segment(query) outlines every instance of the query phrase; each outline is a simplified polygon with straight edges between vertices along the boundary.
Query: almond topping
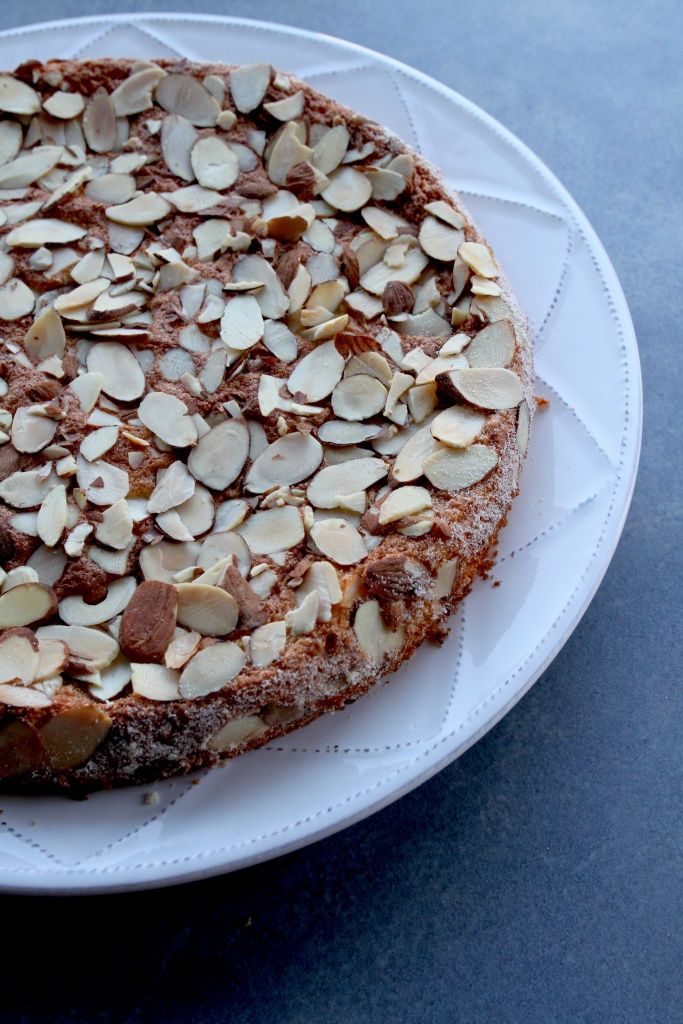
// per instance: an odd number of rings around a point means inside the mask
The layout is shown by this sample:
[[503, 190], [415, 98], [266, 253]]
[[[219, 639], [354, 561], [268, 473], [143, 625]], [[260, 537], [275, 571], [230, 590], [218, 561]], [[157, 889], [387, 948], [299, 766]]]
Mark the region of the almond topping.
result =
[[383, 620], [378, 601], [372, 600], [361, 604], [357, 610], [354, 621], [354, 632], [359, 645], [364, 652], [373, 663], [379, 665], [389, 656], [396, 654], [401, 650], [404, 642], [404, 632], [401, 626], [395, 632], [388, 629]]
[[485, 425], [486, 419], [485, 414], [463, 406], [453, 406], [443, 411], [432, 421], [431, 430], [433, 437], [451, 447], [458, 448], [464, 448], [472, 444]]
[[238, 606], [234, 598], [219, 587], [204, 584], [184, 583], [177, 585], [178, 599], [177, 620], [180, 625], [188, 629], [197, 631], [203, 636], [222, 636], [228, 634], [235, 628], [238, 618]]
[[66, 525], [67, 517], [66, 488], [60, 484], [52, 488], [45, 497], [38, 512], [37, 523], [38, 535], [46, 546], [53, 547], [57, 544]]
[[190, 659], [180, 676], [179, 685], [180, 694], [187, 699], [197, 699], [221, 689], [240, 673], [246, 661], [246, 657], [242, 649], [238, 644], [230, 642], [215, 643], [201, 650]]
[[188, 458], [188, 468], [194, 477], [212, 489], [222, 490], [229, 486], [241, 473], [249, 452], [249, 431], [245, 423], [239, 420], [227, 420], [214, 427], [200, 438]]
[[455, 369], [438, 378], [436, 383], [451, 390], [471, 404], [480, 408], [490, 410], [501, 410], [515, 407], [521, 402], [523, 395], [520, 379], [515, 373], [505, 368], [493, 367], [480, 367], [469, 369]]
[[408, 516], [415, 515], [424, 510], [432, 507], [431, 495], [426, 488], [417, 486], [402, 486], [392, 491], [382, 503], [379, 509], [378, 518], [380, 525], [391, 523]]
[[427, 458], [424, 463], [424, 473], [432, 484], [441, 490], [456, 491], [473, 485], [483, 479], [496, 466], [498, 458], [494, 448], [479, 444], [475, 444], [463, 449], [443, 448]]
[[466, 354], [470, 367], [507, 367], [514, 357], [515, 349], [515, 337], [514, 328], [509, 320], [500, 320], [483, 328], [472, 340], [468, 346]]
[[499, 270], [490, 250], [486, 245], [474, 242], [464, 242], [459, 246], [458, 253], [461, 260], [476, 274], [485, 278], [494, 278], [498, 276]]
[[43, 621], [55, 612], [57, 604], [53, 590], [33, 581], [16, 586], [0, 595], [0, 628], [19, 627], [26, 626]]
[[177, 74], [167, 74], [158, 84], [156, 90], [156, 98], [161, 107], [169, 113], [175, 113], [184, 117], [197, 127], [211, 127], [215, 125], [220, 114], [220, 105], [206, 88], [189, 75]]
[[229, 75], [229, 83], [231, 92], [236, 108], [242, 113], [249, 113], [257, 108], [261, 103], [264, 97], [271, 79], [272, 69], [269, 64], [261, 63], [260, 64], [244, 65], [232, 70]]
[[180, 673], [169, 667], [156, 664], [142, 663], [131, 663], [132, 672], [131, 679], [133, 690], [137, 695], [153, 701], [172, 701], [180, 698], [179, 683]]
[[280, 620], [267, 623], [254, 630], [250, 639], [250, 651], [252, 663], [256, 667], [266, 667], [278, 659], [284, 651], [286, 643], [286, 624], [284, 620]]
[[87, 367], [90, 372], [101, 374], [103, 379], [101, 386], [103, 391], [112, 398], [123, 401], [131, 401], [143, 395], [145, 384], [145, 376], [140, 364], [130, 350], [120, 342], [98, 342], [92, 346], [87, 355]]
[[146, 581], [140, 584], [123, 613], [119, 633], [119, 642], [123, 651], [132, 662], [161, 662], [174, 634], [178, 604], [178, 592], [175, 586], [157, 581]]
[[197, 440], [197, 428], [184, 402], [174, 396], [163, 392], [153, 391], [148, 393], [140, 404], [138, 411], [139, 417], [143, 424], [166, 443], [175, 447], [182, 448], [195, 444]]
[[343, 565], [355, 564], [363, 560], [367, 554], [367, 549], [361, 535], [356, 528], [344, 519], [334, 518], [328, 518], [316, 523], [312, 526], [310, 534], [313, 541], [322, 554], [338, 564]]
[[311, 435], [294, 432], [282, 437], [268, 446], [253, 463], [245, 481], [246, 489], [258, 494], [275, 486], [284, 486], [294, 484], [309, 477], [319, 466], [323, 457], [322, 445]]
[[123, 577], [112, 582], [109, 586], [108, 592], [104, 600], [96, 604], [87, 604], [81, 595], [68, 596], [59, 603], [59, 615], [67, 625], [90, 626], [99, 625], [110, 620], [122, 612], [132, 597], [137, 586], [136, 580], [132, 577]]
[[238, 533], [245, 541], [253, 555], [268, 555], [294, 547], [304, 539], [304, 529], [300, 513], [296, 507], [287, 505], [269, 510], [257, 512], [238, 528]]

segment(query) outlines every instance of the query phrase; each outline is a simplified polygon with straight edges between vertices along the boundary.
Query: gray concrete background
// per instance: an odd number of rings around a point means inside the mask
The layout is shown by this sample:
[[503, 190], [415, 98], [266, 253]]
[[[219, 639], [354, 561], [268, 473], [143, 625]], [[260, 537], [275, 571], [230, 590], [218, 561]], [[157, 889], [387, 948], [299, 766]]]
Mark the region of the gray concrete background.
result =
[[338, 836], [266, 865], [197, 885], [140, 895], [65, 900], [3, 899], [2, 1016], [5, 1022], [234, 1022], [238, 1024], [385, 1024], [673, 1024], [682, 1019], [681, 742], [681, 244], [683, 237], [683, 6], [675, 0], [463, 2], [257, 2], [151, 3], [2, 0], [0, 28], [60, 17], [127, 11], [186, 10], [269, 19], [339, 35], [402, 59], [454, 87], [509, 126], [549, 164], [588, 214], [618, 270], [634, 319], [642, 357], [646, 402], [643, 456], [633, 507], [612, 566], [585, 617], [560, 655], [522, 703], [461, 760], [393, 806]]

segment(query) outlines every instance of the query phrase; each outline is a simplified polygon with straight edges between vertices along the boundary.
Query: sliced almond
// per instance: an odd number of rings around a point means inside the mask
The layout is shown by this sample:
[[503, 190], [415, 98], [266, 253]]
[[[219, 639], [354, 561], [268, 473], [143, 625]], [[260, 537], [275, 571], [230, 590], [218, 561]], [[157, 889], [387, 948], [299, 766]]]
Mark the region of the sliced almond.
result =
[[530, 421], [531, 419], [528, 405], [526, 401], [522, 401], [519, 408], [518, 415], [518, 422], [516, 436], [517, 449], [520, 455], [525, 456], [528, 448], [530, 428]]
[[409, 485], [400, 487], [390, 492], [379, 508], [378, 519], [380, 525], [388, 524], [431, 508], [432, 504], [431, 496], [428, 490], [423, 487]]
[[383, 621], [378, 601], [373, 600], [362, 603], [357, 609], [354, 621], [354, 632], [359, 645], [370, 660], [379, 666], [389, 656], [397, 654], [404, 645], [404, 631], [402, 626], [395, 631], [389, 630]]
[[451, 206], [442, 200], [433, 201], [425, 205], [426, 212], [441, 220], [445, 223], [456, 229], [462, 229], [465, 225], [465, 219], [460, 213]]
[[17, 630], [3, 634], [0, 638], [0, 684], [16, 682], [28, 685], [35, 679], [38, 673], [40, 661], [38, 644], [30, 630]]
[[379, 435], [381, 427], [374, 425], [336, 420], [328, 420], [318, 430], [318, 438], [327, 445], [339, 446], [356, 445]]
[[135, 178], [131, 175], [120, 173], [109, 173], [93, 179], [86, 184], [85, 193], [94, 202], [105, 204], [122, 204], [128, 202], [133, 196], [136, 190]]
[[140, 663], [131, 663], [131, 681], [134, 693], [141, 697], [155, 701], [172, 701], [180, 698], [179, 683], [180, 673], [172, 668], [156, 664]]
[[70, 382], [69, 388], [76, 396], [82, 411], [87, 414], [92, 410], [101, 392], [104, 381], [104, 377], [102, 373], [94, 372], [84, 373]]
[[359, 209], [367, 203], [372, 194], [372, 184], [366, 175], [352, 167], [346, 166], [333, 172], [330, 176], [330, 182], [326, 189], [321, 193], [323, 199], [336, 209], [346, 212], [351, 212]]
[[179, 688], [181, 695], [187, 699], [198, 699], [221, 689], [237, 676], [246, 663], [246, 657], [240, 645], [230, 642], [212, 644], [193, 656], [185, 666], [180, 677]]
[[170, 213], [172, 208], [170, 203], [160, 195], [151, 192], [140, 195], [123, 204], [107, 207], [105, 211], [107, 218], [117, 224], [132, 227], [139, 227], [155, 223], [163, 219]]
[[190, 155], [193, 147], [200, 137], [192, 123], [185, 118], [177, 114], [170, 114], [164, 119], [160, 137], [162, 153], [165, 164], [172, 173], [186, 181], [190, 182], [195, 179], [195, 173], [191, 164]]
[[490, 410], [501, 410], [516, 407], [521, 402], [523, 395], [522, 385], [518, 376], [508, 369], [496, 367], [480, 367], [469, 369], [455, 369], [444, 375], [444, 379], [436, 382], [452, 389], [469, 403], [480, 408]]
[[263, 337], [264, 331], [263, 317], [257, 299], [250, 295], [238, 295], [227, 302], [221, 322], [221, 337], [226, 345], [234, 349], [245, 350], [251, 348]]
[[0, 320], [7, 321], [13, 321], [29, 315], [33, 310], [35, 303], [35, 297], [33, 292], [20, 278], [12, 278], [0, 287]]
[[59, 675], [66, 667], [68, 660], [68, 650], [66, 644], [61, 640], [43, 638], [38, 645], [38, 665], [34, 677], [36, 681], [49, 680]]
[[16, 684], [12, 685], [4, 684], [0, 684], [0, 702], [11, 707], [41, 708], [48, 707], [53, 703], [51, 696], [35, 687], [26, 687]]
[[186, 631], [176, 627], [173, 638], [166, 649], [164, 656], [164, 662], [167, 667], [173, 669], [181, 669], [195, 653], [201, 640], [201, 635], [195, 631]]
[[151, 513], [159, 513], [178, 506], [188, 499], [194, 494], [196, 483], [195, 478], [191, 475], [183, 462], [176, 461], [168, 468], [158, 482], [147, 503], [147, 511]]
[[0, 75], [0, 110], [14, 115], [31, 115], [39, 113], [41, 108], [41, 101], [35, 90], [18, 79], [8, 75]]
[[160, 580], [171, 584], [175, 573], [195, 565], [199, 548], [199, 544], [192, 542], [178, 544], [162, 541], [153, 545], [149, 545], [142, 548], [139, 555], [140, 568], [145, 579]]
[[199, 140], [192, 149], [190, 157], [192, 168], [199, 184], [209, 189], [223, 190], [229, 188], [236, 180], [240, 172], [238, 161], [234, 153], [224, 141], [216, 136], [208, 136]]
[[123, 401], [131, 401], [143, 395], [145, 384], [145, 377], [139, 362], [126, 346], [118, 342], [98, 342], [91, 347], [87, 356], [87, 367], [90, 372], [102, 374], [102, 390], [112, 398]]
[[140, 404], [138, 411], [139, 418], [145, 426], [169, 445], [182, 448], [195, 444], [197, 440], [197, 428], [184, 402], [172, 395], [164, 392], [153, 391], [148, 393]]
[[227, 420], [218, 424], [200, 438], [188, 458], [188, 467], [193, 476], [212, 489], [222, 490], [229, 486], [241, 473], [249, 452], [249, 432], [245, 422], [237, 420]]
[[262, 718], [256, 715], [244, 715], [229, 721], [206, 741], [205, 745], [207, 749], [222, 752], [233, 749], [238, 745], [256, 738], [266, 732], [268, 727]]
[[298, 343], [295, 335], [284, 324], [271, 320], [266, 320], [264, 326], [264, 335], [263, 342], [266, 348], [282, 362], [286, 363], [294, 360], [298, 353]]
[[85, 228], [56, 219], [44, 219], [38, 218], [29, 221], [13, 229], [7, 236], [7, 242], [10, 247], [32, 248], [37, 249], [47, 245], [63, 244], [80, 239], [87, 233]]
[[137, 581], [132, 577], [123, 577], [110, 583], [107, 595], [104, 600], [96, 604], [87, 604], [81, 595], [65, 597], [59, 604], [59, 614], [61, 618], [67, 625], [88, 626], [99, 625], [110, 620], [123, 611], [133, 595], [137, 586]]
[[[206, 488], [200, 484], [195, 487], [195, 493], [175, 509], [161, 514], [156, 518], [159, 523], [162, 516], [177, 515], [185, 531], [193, 538], [205, 533], [213, 526], [214, 512], [214, 504], [212, 496]], [[187, 537], [177, 538], [187, 540]]]
[[66, 489], [64, 485], [60, 484], [53, 487], [45, 497], [38, 512], [37, 523], [38, 535], [45, 545], [52, 548], [57, 544], [67, 523], [67, 512]]
[[316, 546], [324, 556], [341, 565], [348, 565], [355, 564], [363, 560], [367, 555], [367, 548], [361, 535], [356, 528], [344, 519], [336, 518], [328, 518], [314, 524], [311, 529], [310, 535]]
[[52, 615], [56, 609], [56, 599], [52, 590], [37, 582], [28, 582], [16, 586], [0, 595], [0, 628], [22, 627], [40, 622]]
[[312, 475], [319, 466], [323, 457], [323, 450], [321, 445], [312, 435], [294, 432], [282, 437], [268, 446], [253, 463], [245, 480], [246, 489], [255, 493], [261, 493], [275, 486], [285, 486], [297, 483]]
[[239, 612], [237, 603], [233, 597], [220, 587], [193, 583], [177, 584], [178, 598], [177, 621], [181, 626], [198, 632], [203, 636], [223, 636], [229, 634], [236, 626]]
[[411, 285], [418, 279], [428, 262], [427, 256], [419, 249], [415, 247], [406, 251], [404, 263], [399, 268], [393, 268], [382, 262], [376, 263], [362, 275], [360, 283], [363, 288], [370, 293], [381, 297], [389, 281], [399, 281]]
[[246, 542], [253, 555], [268, 555], [294, 547], [304, 539], [304, 530], [301, 515], [296, 507], [286, 506], [255, 513], [238, 528], [237, 532]]
[[34, 453], [41, 450], [52, 441], [58, 425], [55, 420], [43, 414], [43, 407], [38, 406], [18, 407], [12, 422], [11, 435], [12, 444], [17, 451], [28, 453]]
[[18, 156], [0, 167], [0, 188], [7, 189], [23, 188], [42, 178], [57, 165], [63, 155], [63, 146], [38, 146], [33, 149]]
[[355, 374], [345, 378], [337, 384], [332, 393], [331, 402], [335, 415], [342, 419], [354, 422], [361, 421], [375, 415], [383, 410], [387, 397], [387, 389], [373, 376], [366, 374]]
[[79, 457], [77, 461], [78, 466], [77, 477], [79, 487], [84, 490], [88, 501], [99, 506], [108, 506], [127, 496], [129, 488], [129, 480], [128, 473], [119, 467], [101, 460], [89, 462]]
[[264, 286], [256, 293], [255, 298], [263, 316], [276, 320], [281, 318], [287, 311], [289, 306], [289, 300], [283, 289], [282, 285], [271, 265], [263, 257], [256, 255], [240, 256], [233, 267], [232, 280], [237, 283], [246, 281], [259, 282]]
[[308, 486], [307, 493], [309, 501], [318, 508], [348, 508], [360, 505], [359, 511], [365, 510], [365, 490], [387, 475], [387, 467], [381, 459], [369, 457], [356, 459], [326, 467], [319, 471]]
[[111, 98], [104, 88], [99, 87], [86, 105], [83, 117], [83, 133], [90, 149], [97, 153], [108, 153], [117, 147], [117, 132], [116, 113]]
[[332, 616], [332, 606], [342, 601], [342, 592], [337, 571], [331, 563], [320, 561], [313, 564], [308, 570], [301, 585], [295, 592], [298, 607], [302, 607], [311, 594], [317, 593], [318, 597], [318, 608], [317, 617], [318, 621], [329, 621]]
[[117, 117], [124, 117], [141, 113], [149, 109], [153, 106], [152, 94], [155, 87], [166, 74], [161, 68], [154, 66], [146, 66], [133, 73], [120, 84], [111, 94], [111, 100]]
[[472, 340], [467, 348], [467, 359], [470, 367], [506, 367], [513, 360], [515, 349], [515, 335], [514, 328], [511, 322], [507, 320], [500, 320], [483, 328]]
[[395, 480], [401, 483], [407, 483], [417, 479], [423, 474], [425, 460], [440, 449], [441, 445], [432, 436], [430, 425], [425, 425], [412, 435], [399, 452], [393, 466], [392, 475]]
[[102, 521], [97, 523], [95, 529], [95, 536], [101, 543], [119, 551], [127, 549], [132, 539], [133, 529], [133, 521], [130, 515], [126, 500], [121, 498], [104, 511]]
[[205, 87], [189, 74], [168, 74], [158, 84], [156, 90], [156, 99], [160, 106], [169, 113], [179, 114], [198, 127], [211, 127], [216, 124], [221, 111], [218, 102]]
[[87, 705], [70, 708], [60, 712], [51, 718], [38, 730], [43, 749], [43, 764], [53, 771], [65, 771], [82, 765], [88, 760], [105, 738], [111, 727], [111, 718], [102, 710], [92, 705]]
[[312, 162], [323, 174], [328, 175], [338, 167], [347, 151], [350, 139], [348, 128], [343, 125], [337, 125], [328, 130], [313, 147]]
[[256, 668], [266, 667], [278, 659], [284, 652], [286, 644], [286, 624], [284, 620], [279, 620], [264, 624], [253, 631], [251, 635], [249, 648], [252, 662]]
[[345, 362], [335, 346], [334, 341], [329, 341], [320, 345], [302, 359], [291, 374], [287, 383], [288, 388], [292, 394], [302, 394], [308, 402], [318, 401], [332, 393], [335, 387], [342, 378]]
[[494, 278], [498, 276], [499, 272], [497, 265], [489, 248], [485, 245], [481, 243], [471, 242], [464, 242], [459, 246], [458, 253], [461, 260], [476, 274], [485, 278]]
[[462, 406], [455, 405], [438, 414], [431, 424], [431, 431], [434, 438], [453, 448], [465, 448], [473, 443], [485, 425], [486, 417], [482, 412]]
[[383, 239], [389, 241], [395, 239], [406, 230], [410, 228], [410, 222], [398, 215], [381, 207], [367, 206], [361, 212], [364, 221]]
[[429, 362], [419, 370], [416, 379], [416, 384], [421, 385], [434, 382], [439, 375], [443, 374], [455, 369], [466, 368], [468, 364], [466, 357], [461, 354], [445, 357], [439, 356]]
[[233, 100], [238, 111], [242, 113], [249, 113], [257, 108], [261, 104], [269, 85], [272, 72], [271, 65], [264, 63], [258, 63], [249, 65], [242, 65], [232, 70], [229, 75], [229, 85]]
[[243, 538], [237, 534], [226, 530], [213, 533], [204, 540], [197, 559], [197, 566], [207, 571], [216, 564], [223, 561], [227, 558], [232, 558], [243, 575], [247, 574], [251, 565], [251, 560], [248, 547]]
[[371, 183], [372, 191], [372, 198], [380, 200], [391, 201], [397, 198], [407, 187], [407, 181], [404, 176], [391, 169], [376, 167], [366, 167], [364, 170]]
[[301, 91], [297, 91], [282, 99], [264, 104], [264, 109], [272, 116], [278, 120], [285, 122], [300, 117], [304, 109], [304, 93]]
[[442, 490], [455, 491], [474, 485], [487, 476], [496, 465], [498, 460], [495, 450], [486, 445], [474, 444], [467, 448], [461, 449], [446, 448], [435, 453], [425, 461], [424, 470], [426, 476], [434, 486]]
[[50, 476], [46, 476], [38, 470], [29, 470], [25, 471], [18, 471], [9, 475], [5, 479], [0, 481], [0, 498], [7, 504], [20, 509], [36, 507], [40, 505], [54, 484]]
[[39, 627], [35, 632], [40, 644], [47, 640], [61, 641], [67, 645], [70, 662], [87, 667], [88, 671], [100, 671], [113, 662], [119, 652], [119, 645], [109, 634], [98, 629], [74, 625], [51, 625]]
[[23, 140], [23, 135], [21, 125], [16, 121], [5, 119], [0, 122], [0, 165], [5, 164], [13, 159], [20, 150]]
[[95, 461], [103, 456], [109, 449], [115, 445], [118, 439], [119, 429], [117, 426], [106, 426], [93, 431], [84, 438], [79, 449], [82, 456], [89, 461]]
[[458, 254], [458, 250], [464, 240], [464, 231], [452, 227], [433, 216], [429, 215], [424, 218], [418, 236], [421, 247], [428, 255], [437, 260], [445, 262], [452, 262]]
[[98, 278], [81, 285], [61, 295], [55, 300], [54, 307], [59, 313], [66, 316], [89, 305], [104, 291], [109, 287], [109, 281], [105, 278]]
[[271, 181], [279, 185], [284, 185], [288, 175], [293, 168], [301, 163], [311, 161], [314, 152], [299, 139], [297, 123], [291, 121], [286, 123], [275, 140], [267, 160], [267, 172]]

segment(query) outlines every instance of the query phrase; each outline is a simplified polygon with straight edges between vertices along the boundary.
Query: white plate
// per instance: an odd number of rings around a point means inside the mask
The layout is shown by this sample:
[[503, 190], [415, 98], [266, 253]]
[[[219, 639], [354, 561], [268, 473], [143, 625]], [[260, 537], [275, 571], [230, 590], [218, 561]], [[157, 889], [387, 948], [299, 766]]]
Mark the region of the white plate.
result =
[[502, 537], [495, 575], [501, 586], [480, 582], [455, 618], [450, 639], [441, 649], [426, 647], [385, 686], [380, 686], [353, 706], [211, 772], [154, 786], [157, 804], [145, 804], [140, 788], [97, 794], [83, 803], [54, 798], [3, 797], [0, 824], [0, 887], [6, 891], [80, 892], [144, 888], [204, 877], [259, 862], [326, 836], [390, 803], [455, 759], [507, 712], [540, 675], [570, 635], [604, 575], [622, 529], [634, 483], [640, 443], [642, 400], [637, 345], [625, 300], [611, 264], [586, 217], [548, 169], [506, 129], [458, 94], [404, 64], [334, 38], [269, 24], [199, 16], [127, 15], [51, 23], [0, 33], [0, 67], [7, 69], [28, 58], [176, 57], [241, 64], [265, 60], [299, 75], [317, 88], [386, 125], [443, 170], [494, 247], [528, 316], [535, 340], [538, 389], [551, 403], [537, 418], [521, 492]]

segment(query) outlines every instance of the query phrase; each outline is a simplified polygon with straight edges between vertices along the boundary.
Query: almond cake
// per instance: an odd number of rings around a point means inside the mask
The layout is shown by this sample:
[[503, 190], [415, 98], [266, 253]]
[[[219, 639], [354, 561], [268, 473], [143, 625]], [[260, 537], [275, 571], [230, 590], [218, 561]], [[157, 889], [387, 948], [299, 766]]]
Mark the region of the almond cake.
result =
[[390, 132], [265, 63], [239, 67], [164, 61], [29, 62], [0, 77], [0, 772], [4, 790], [71, 793], [152, 780], [216, 764], [352, 701], [410, 656], [425, 639], [445, 636], [447, 616], [492, 561], [491, 551], [518, 487], [532, 410], [532, 358], [523, 318], [491, 251], [434, 170]]

